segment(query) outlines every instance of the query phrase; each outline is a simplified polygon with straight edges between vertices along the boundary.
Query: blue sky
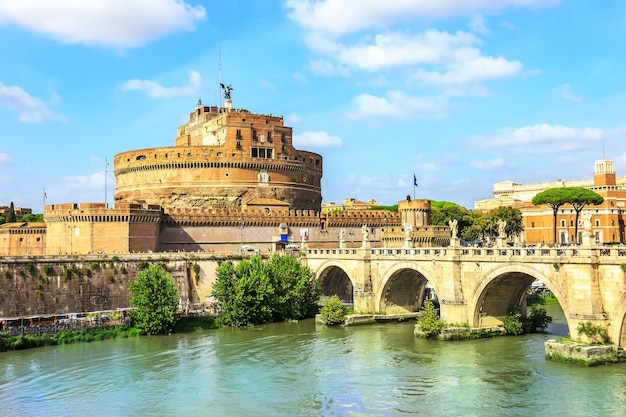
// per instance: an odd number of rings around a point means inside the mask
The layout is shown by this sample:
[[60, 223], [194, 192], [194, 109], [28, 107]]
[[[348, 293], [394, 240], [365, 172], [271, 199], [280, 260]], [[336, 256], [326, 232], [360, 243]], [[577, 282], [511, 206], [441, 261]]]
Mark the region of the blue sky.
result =
[[626, 46], [626, 2], [615, 0], [592, 1], [544, 0], [233, 0], [214, 1], [190, 0], [0, 0], [0, 204], [13, 203], [42, 212], [44, 187], [48, 203], [104, 201], [106, 182], [108, 200], [111, 204], [115, 182], [111, 165], [105, 182], [105, 159], [128, 150], [173, 145], [177, 127], [183, 124], [199, 99], [205, 104], [218, 104], [219, 55], [222, 81], [233, 86], [233, 106], [261, 113], [282, 114], [294, 131], [294, 146], [319, 153], [324, 157], [323, 202], [339, 202], [347, 197], [393, 204], [413, 193], [413, 173], [418, 179], [416, 198], [454, 201], [471, 208], [475, 200], [490, 198], [494, 182], [510, 180], [524, 183], [591, 178], [595, 159], [615, 159], [618, 178], [626, 175]]

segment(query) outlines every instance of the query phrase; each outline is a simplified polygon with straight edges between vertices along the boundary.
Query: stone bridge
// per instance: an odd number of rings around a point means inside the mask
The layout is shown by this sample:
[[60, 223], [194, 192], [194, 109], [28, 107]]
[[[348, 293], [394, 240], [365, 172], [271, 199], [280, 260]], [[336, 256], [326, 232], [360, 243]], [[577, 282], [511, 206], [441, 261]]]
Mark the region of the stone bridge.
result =
[[307, 266], [316, 272], [325, 295], [337, 294], [344, 302], [353, 302], [356, 311], [385, 313], [414, 312], [420, 309], [425, 296], [431, 291], [435, 292], [440, 303], [442, 320], [454, 324], [466, 324], [472, 327], [481, 327], [500, 323], [512, 308], [526, 309], [526, 291], [536, 279], [543, 282], [555, 295], [564, 311], [572, 338], [578, 339], [576, 328], [580, 322], [589, 321], [606, 327], [613, 342], [626, 347], [626, 247], [590, 247], [537, 248], [468, 248], [464, 247], [412, 248], [310, 249], [304, 251]]

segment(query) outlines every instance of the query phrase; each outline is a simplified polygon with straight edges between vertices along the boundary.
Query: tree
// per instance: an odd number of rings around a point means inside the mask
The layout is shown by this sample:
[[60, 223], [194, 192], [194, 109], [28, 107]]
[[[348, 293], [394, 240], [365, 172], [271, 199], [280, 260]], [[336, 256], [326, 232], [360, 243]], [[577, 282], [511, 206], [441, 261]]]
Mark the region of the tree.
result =
[[498, 221], [502, 220], [506, 221], [506, 225], [505, 232], [507, 237], [510, 238], [517, 236], [523, 231], [523, 217], [520, 210], [509, 206], [510, 207], [501, 207], [491, 210], [487, 214], [487, 218], [488, 228], [492, 236], [496, 237], [498, 233]]
[[458, 233], [461, 237], [465, 228], [471, 225], [471, 223], [469, 210], [457, 204], [444, 201], [431, 201], [431, 210], [429, 216], [429, 221], [430, 225], [448, 226], [450, 220], [455, 219], [458, 221]]
[[580, 213], [586, 205], [592, 204], [596, 205], [600, 204], [604, 201], [603, 197], [591, 190], [581, 187], [561, 187], [546, 190], [538, 194], [533, 198], [532, 203], [535, 205], [548, 204], [553, 210], [553, 243], [557, 243], [557, 219], [558, 209], [565, 204], [571, 204], [576, 212], [575, 219], [575, 239], [578, 240], [578, 221]]
[[567, 187], [563, 187], [559, 188], [554, 188], [546, 190], [537, 194], [532, 200], [532, 205], [541, 205], [545, 204], [550, 206], [553, 211], [553, 243], [556, 244], [557, 240], [556, 238], [557, 234], [557, 219], [558, 209], [565, 204], [567, 204], [571, 199], [571, 195]]
[[319, 291], [317, 281], [310, 269], [301, 265], [296, 258], [291, 255], [282, 255], [276, 254], [266, 263], [258, 256], [254, 256], [247, 260], [240, 261], [236, 266], [230, 261], [221, 263], [216, 270], [216, 281], [214, 287], [213, 295], [219, 300], [221, 307], [220, 321], [224, 324], [239, 327], [276, 321], [308, 317], [314, 314]]
[[44, 222], [43, 214], [25, 214], [22, 218], [21, 220], [25, 222]]
[[601, 204], [604, 200], [602, 196], [591, 190], [581, 187], [570, 187], [571, 194], [569, 202], [573, 207], [575, 211], [575, 240], [578, 244], [578, 224], [579, 216], [581, 212], [585, 206], [590, 204], [597, 205]]
[[445, 327], [445, 323], [440, 318], [436, 308], [430, 299], [426, 298], [424, 302], [423, 308], [418, 318], [417, 326], [421, 335], [428, 338], [437, 336]]
[[342, 302], [336, 294], [327, 299], [320, 311], [321, 317], [325, 324], [330, 325], [336, 325], [344, 323], [345, 319], [346, 309]]
[[10, 205], [9, 210], [6, 217], [6, 223], [11, 223], [16, 222], [16, 217], [14, 203], [10, 201]]
[[135, 326], [141, 330], [143, 334], [162, 334], [170, 332], [176, 321], [175, 315], [179, 300], [179, 296], [177, 288], [171, 277], [159, 265], [153, 264], [146, 269], [140, 272], [129, 285], [132, 296], [130, 302], [134, 308], [131, 312], [131, 318]]

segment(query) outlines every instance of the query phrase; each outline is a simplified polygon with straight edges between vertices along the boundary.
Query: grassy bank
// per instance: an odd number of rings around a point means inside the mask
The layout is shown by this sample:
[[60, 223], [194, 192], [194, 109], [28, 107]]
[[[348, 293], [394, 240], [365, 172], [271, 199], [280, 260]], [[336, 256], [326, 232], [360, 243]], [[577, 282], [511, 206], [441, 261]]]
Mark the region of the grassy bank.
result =
[[[42, 334], [33, 334], [13, 336], [7, 333], [0, 333], [0, 352], [25, 349], [48, 346], [97, 341], [118, 338], [136, 337], [141, 336], [141, 331], [137, 328], [121, 325], [116, 327], [95, 327], [86, 329], [62, 331], [52, 335]], [[181, 317], [174, 326], [173, 333], [188, 333], [210, 329], [214, 329], [218, 327], [215, 318], [211, 317]]]

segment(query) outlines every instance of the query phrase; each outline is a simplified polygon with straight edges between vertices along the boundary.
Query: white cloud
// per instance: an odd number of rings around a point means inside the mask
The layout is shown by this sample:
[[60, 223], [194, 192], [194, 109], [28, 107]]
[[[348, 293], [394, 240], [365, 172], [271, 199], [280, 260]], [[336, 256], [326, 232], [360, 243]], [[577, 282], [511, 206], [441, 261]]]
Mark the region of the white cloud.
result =
[[52, 2], [45, 0], [10, 0], [0, 2], [0, 24], [12, 23], [34, 32], [48, 36], [62, 43], [121, 48], [137, 47], [171, 33], [186, 30], [190, 31], [195, 29], [195, 22], [206, 18], [206, 9], [202, 6], [192, 6], [182, 0], [91, 0], [87, 1], [65, 0], [56, 0]]
[[486, 28], [485, 20], [483, 16], [483, 15], [478, 14], [473, 16], [472, 17], [468, 23], [468, 27], [474, 32], [485, 34], [489, 33], [489, 31], [487, 27]]
[[292, 126], [299, 123], [303, 120], [301, 116], [297, 114], [293, 113], [285, 117], [290, 126]]
[[[8, 108], [17, 111], [19, 115], [18, 118], [20, 122], [31, 123], [39, 123], [48, 120], [58, 120], [65, 121], [65, 117], [50, 110], [45, 102], [38, 98], [32, 96], [18, 86], [7, 86], [0, 82], [0, 107]], [[53, 94], [53, 100], [58, 100], [58, 96]]]
[[12, 160], [12, 159], [7, 153], [1, 152], [0, 153], [0, 164], [6, 164], [11, 162]]
[[495, 14], [509, 8], [531, 7], [535, 8], [559, 4], [560, 0], [457, 0], [422, 1], [416, 0], [360, 0], [357, 7], [353, 0], [287, 0], [285, 4], [289, 12], [288, 17], [310, 31], [327, 33], [329, 36], [336, 37], [366, 29], [382, 29], [396, 23], [420, 19], [431, 21], [453, 17], [472, 16], [479, 14]]
[[294, 135], [293, 143], [296, 148], [314, 148], [335, 147], [339, 147], [343, 144], [341, 138], [334, 136], [330, 136], [327, 132], [323, 131], [318, 131], [316, 132], [304, 132], [300, 134]]
[[368, 94], [361, 94], [352, 100], [352, 109], [347, 117], [352, 120], [358, 120], [368, 118], [383, 117], [401, 120], [407, 120], [417, 118], [424, 118], [437, 120], [447, 116], [451, 106], [444, 97], [412, 97], [400, 91], [391, 91], [387, 93], [387, 97], [380, 97]]
[[147, 80], [131, 79], [120, 86], [121, 91], [140, 91], [144, 93], [149, 97], [154, 98], [171, 98], [185, 96], [193, 96], [197, 94], [200, 88], [202, 79], [200, 74], [196, 71], [189, 71], [189, 82], [187, 85], [170, 87], [165, 87], [156, 82]]
[[97, 172], [88, 176], [82, 176], [80, 175], [64, 177], [63, 180], [65, 184], [64, 188], [76, 190], [102, 190], [104, 193], [104, 189], [105, 179], [104, 172]]
[[483, 161], [477, 160], [473, 160], [470, 162], [470, 166], [476, 169], [483, 171], [499, 171], [510, 166], [505, 162], [503, 158], [496, 158], [489, 160]]
[[507, 147], [516, 152], [539, 154], [543, 153], [562, 152], [584, 149], [591, 146], [596, 142], [600, 141], [607, 137], [607, 133], [601, 129], [591, 128], [574, 128], [560, 125], [538, 124], [539, 125], [526, 126], [519, 128], [508, 128], [492, 134], [478, 136], [473, 139], [485, 147], [492, 147], [496, 148]]
[[569, 101], [576, 102], [580, 102], [582, 101], [582, 97], [578, 96], [576, 96], [573, 92], [569, 83], [566, 83], [556, 88], [555, 91], [559, 95]]

